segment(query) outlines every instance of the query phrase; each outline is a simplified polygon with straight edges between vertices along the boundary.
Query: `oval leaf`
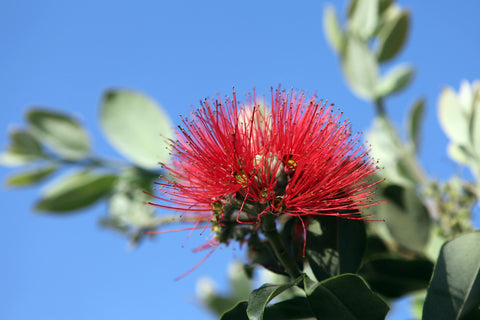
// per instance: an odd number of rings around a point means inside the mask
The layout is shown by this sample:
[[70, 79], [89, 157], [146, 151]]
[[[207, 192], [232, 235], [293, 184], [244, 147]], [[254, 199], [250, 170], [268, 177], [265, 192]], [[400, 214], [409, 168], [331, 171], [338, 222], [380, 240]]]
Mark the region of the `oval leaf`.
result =
[[117, 149], [121, 153], [137, 165], [146, 169], [159, 169], [159, 162], [165, 162], [168, 158], [169, 154], [167, 148], [167, 139], [172, 137], [172, 132], [171, 123], [166, 113], [153, 101], [147, 97], [136, 92], [121, 90], [113, 90], [108, 92], [104, 95], [100, 117], [102, 127], [107, 138]]
[[385, 302], [371, 290], [362, 278], [352, 274], [346, 274], [331, 278], [319, 283], [316, 283], [305, 277], [305, 291], [313, 312], [317, 319], [347, 319], [351, 320], [370, 319], [384, 319], [389, 309]]
[[30, 133], [26, 131], [17, 129], [14, 129], [9, 131], [10, 144], [6, 151], [2, 152], [0, 155], [0, 164], [11, 166], [15, 166], [22, 165], [29, 162], [45, 157], [45, 155], [40, 144], [34, 136]]
[[57, 166], [47, 166], [49, 167], [40, 168], [28, 171], [15, 174], [10, 176], [5, 182], [7, 186], [18, 187], [31, 185], [42, 181], [48, 177], [52, 174], [57, 170]]
[[337, 14], [333, 6], [327, 5], [324, 12], [324, 16], [323, 20], [324, 24], [324, 29], [327, 39], [334, 50], [341, 53], [343, 50], [344, 40], [344, 36], [339, 22], [337, 16]]
[[410, 13], [405, 11], [401, 12], [396, 10], [387, 10], [384, 15], [386, 22], [382, 26], [378, 34], [379, 46], [377, 54], [377, 58], [379, 62], [384, 62], [390, 60], [398, 54], [402, 48], [406, 40], [408, 34], [410, 18]]
[[357, 38], [351, 36], [347, 38], [345, 45], [345, 52], [342, 61], [343, 70], [347, 80], [353, 90], [358, 96], [368, 100], [372, 100], [375, 98], [376, 88], [378, 79], [378, 66], [372, 53], [369, 49], [366, 42], [364, 42]]
[[274, 298], [286, 290], [296, 285], [301, 282], [303, 278], [301, 276], [293, 282], [281, 285], [267, 284], [262, 285], [261, 287], [257, 289], [252, 291], [249, 296], [247, 311], [248, 316], [250, 320], [259, 320], [263, 319], [263, 315], [268, 303]]
[[248, 319], [248, 317], [246, 311], [248, 304], [246, 301], [240, 301], [231, 309], [223, 314], [222, 315], [220, 319], [223, 320], [239, 320]]
[[[351, 220], [334, 217], [319, 217], [310, 224], [307, 233], [306, 251], [308, 260], [313, 273], [319, 281], [329, 277], [344, 273], [355, 273], [360, 265], [365, 250], [366, 240], [366, 234], [364, 222], [357, 220]], [[318, 222], [320, 226], [316, 225]]]
[[27, 112], [27, 119], [30, 125], [29, 129], [39, 140], [61, 156], [67, 159], [76, 160], [84, 158], [89, 153], [89, 143], [87, 134], [77, 121], [67, 115], [43, 109], [32, 109]]
[[434, 265], [430, 260], [424, 259], [407, 259], [393, 256], [384, 255], [374, 258], [366, 262], [362, 267], [359, 273], [369, 284], [373, 290], [386, 297], [391, 298], [397, 298], [414, 291], [427, 288], [432, 275]]
[[361, 1], [356, 1], [355, 5], [351, 8], [351, 15], [349, 19], [349, 31], [356, 35], [361, 37], [362, 39], [366, 39], [372, 35], [377, 27], [378, 22], [379, 0], [363, 0]]
[[386, 74], [381, 80], [378, 84], [376, 92], [376, 97], [385, 97], [396, 93], [406, 87], [410, 83], [413, 78], [414, 74], [414, 70], [412, 67], [405, 65], [400, 65], [395, 67]]
[[478, 248], [480, 241], [480, 233], [479, 231], [462, 235], [453, 240], [448, 242], [442, 247], [434, 273], [427, 294], [424, 306], [422, 319], [426, 320], [433, 319], [480, 319], [480, 251]]
[[438, 110], [440, 123], [447, 136], [457, 144], [467, 146], [470, 144], [469, 133], [469, 128], [468, 124], [470, 116], [468, 112], [459, 100], [455, 92], [450, 88], [448, 87], [443, 89], [438, 102]]
[[417, 196], [414, 188], [409, 188], [398, 185], [389, 185], [383, 191], [383, 195], [387, 203], [378, 206], [377, 213], [382, 220], [383, 218], [391, 234], [400, 245], [410, 250], [417, 252], [421, 252], [427, 243], [429, 236], [431, 220], [427, 209], [418, 196]]
[[110, 192], [116, 179], [116, 176], [110, 175], [97, 174], [92, 172], [85, 171], [72, 174], [57, 181], [46, 190], [42, 197], [37, 203], [34, 209], [41, 211], [47, 211], [57, 213], [63, 213], [83, 208], [92, 204]]
[[424, 118], [425, 100], [423, 99], [418, 99], [413, 105], [410, 112], [408, 119], [408, 131], [409, 137], [413, 147], [414, 151], [417, 152], [419, 148], [420, 140], [419, 138], [420, 134], [421, 124]]

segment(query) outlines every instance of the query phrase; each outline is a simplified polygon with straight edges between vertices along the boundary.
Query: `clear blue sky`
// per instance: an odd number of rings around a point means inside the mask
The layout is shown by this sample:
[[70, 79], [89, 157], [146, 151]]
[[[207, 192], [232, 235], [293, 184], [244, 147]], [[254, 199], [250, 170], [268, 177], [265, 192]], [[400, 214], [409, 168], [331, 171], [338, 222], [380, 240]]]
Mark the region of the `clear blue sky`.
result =
[[[142, 91], [160, 102], [178, 125], [178, 114], [185, 114], [203, 97], [229, 93], [233, 85], [240, 94], [250, 91], [254, 85], [260, 93], [278, 84], [318, 93], [341, 108], [357, 130], [366, 130], [373, 114], [372, 108], [352, 95], [343, 81], [336, 57], [327, 45], [322, 29], [323, 1], [121, 1], [4, 0], [0, 4], [0, 131], [0, 147], [7, 146], [7, 128], [23, 122], [23, 115], [29, 106], [44, 105], [75, 114], [90, 131], [96, 153], [110, 157], [120, 157], [105, 141], [98, 127], [98, 111], [100, 96], [107, 88], [118, 87]], [[106, 212], [103, 204], [70, 216], [60, 218], [32, 213], [31, 207], [40, 189], [36, 187], [13, 190], [2, 187], [0, 197], [3, 226], [0, 235], [0, 318], [20, 320], [91, 319], [212, 319], [195, 301], [195, 283], [202, 276], [211, 276], [222, 285], [226, 277], [226, 266], [231, 257], [244, 258], [238, 250], [220, 249], [198, 270], [179, 282], [172, 280], [201, 260], [202, 254], [193, 254], [191, 250], [199, 240], [194, 237], [185, 248], [181, 247], [186, 233], [164, 234], [132, 251], [128, 250], [125, 239], [98, 226], [97, 222]], [[407, 46], [397, 60], [412, 62], [418, 67], [416, 80], [406, 92], [387, 101], [387, 107], [399, 126], [403, 125], [406, 108], [418, 95], [429, 99], [421, 159], [432, 177], [446, 178], [459, 170], [445, 154], [447, 140], [439, 127], [436, 115], [436, 103], [441, 88], [446, 85], [458, 88], [461, 80], [480, 79], [480, 37], [478, 33], [479, 1], [408, 1], [399, 1], [413, 12], [413, 27]], [[4, 180], [12, 170], [0, 166], [0, 179]], [[346, 1], [336, 2], [337, 9], [344, 10]]]

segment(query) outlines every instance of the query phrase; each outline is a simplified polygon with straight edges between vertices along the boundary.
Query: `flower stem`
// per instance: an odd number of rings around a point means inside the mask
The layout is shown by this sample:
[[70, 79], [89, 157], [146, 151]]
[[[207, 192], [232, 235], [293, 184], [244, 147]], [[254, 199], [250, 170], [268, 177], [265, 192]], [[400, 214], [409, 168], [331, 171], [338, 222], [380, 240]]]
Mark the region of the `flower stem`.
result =
[[275, 215], [268, 213], [262, 218], [262, 227], [265, 237], [269, 240], [270, 244], [274, 251], [277, 257], [287, 272], [293, 279], [298, 278], [302, 273], [295, 262], [288, 253], [278, 232], [275, 221]]

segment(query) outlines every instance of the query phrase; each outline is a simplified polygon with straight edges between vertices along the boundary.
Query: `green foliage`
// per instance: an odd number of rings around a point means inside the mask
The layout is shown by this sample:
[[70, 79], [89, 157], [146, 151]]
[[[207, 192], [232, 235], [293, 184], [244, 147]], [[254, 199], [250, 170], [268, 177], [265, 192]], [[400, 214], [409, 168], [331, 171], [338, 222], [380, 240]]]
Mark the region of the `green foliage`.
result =
[[370, 289], [363, 279], [358, 276], [351, 274], [344, 274], [323, 281], [317, 284], [306, 277], [304, 285], [306, 294], [316, 319], [384, 319], [389, 309], [386, 303]]
[[407, 65], [398, 65], [385, 74], [379, 82], [376, 88], [375, 97], [385, 97], [391, 95], [400, 91], [406, 87], [410, 83], [413, 78], [414, 74], [413, 68]]
[[358, 96], [368, 100], [375, 100], [377, 88], [379, 80], [379, 73], [374, 54], [369, 49], [367, 43], [354, 36], [347, 36], [346, 40], [344, 53], [342, 57], [342, 64], [345, 76], [352, 89]]
[[461, 164], [468, 165], [478, 180], [480, 177], [480, 106], [480, 82], [475, 82], [471, 84], [463, 82], [457, 95], [453, 89], [447, 87], [442, 92], [439, 99], [438, 107], [440, 123], [443, 129], [451, 141], [448, 150], [451, 158]]
[[[222, 315], [221, 320], [240, 319], [298, 319], [302, 318], [329, 319], [384, 319], [389, 309], [385, 302], [373, 292], [370, 289], [363, 279], [353, 274], [345, 274], [319, 282], [315, 282], [304, 275], [290, 283], [280, 285], [266, 284], [251, 293], [248, 302], [244, 301], [239, 303], [230, 310]], [[299, 296], [270, 305], [267, 304], [277, 296], [293, 286], [298, 286], [304, 289], [304, 296]]]
[[370, 259], [363, 265], [359, 273], [369, 284], [374, 291], [388, 298], [397, 298], [421, 289], [427, 288], [433, 271], [433, 264], [430, 260], [423, 258], [405, 258], [399, 255], [383, 254]]
[[408, 119], [408, 127], [407, 132], [414, 152], [418, 152], [420, 145], [420, 138], [421, 124], [423, 121], [425, 110], [425, 101], [422, 99], [418, 99], [411, 108]]
[[115, 175], [96, 173], [92, 171], [79, 171], [64, 177], [45, 191], [35, 206], [35, 210], [56, 213], [64, 213], [80, 209], [91, 205], [111, 192], [113, 185], [117, 178]]
[[17, 187], [26, 186], [41, 182], [52, 175], [57, 170], [57, 166], [53, 165], [48, 165], [48, 166], [37, 168], [32, 170], [24, 171], [9, 176], [5, 182], [7, 186], [12, 187]]
[[113, 146], [121, 153], [135, 164], [147, 170], [159, 169], [159, 163], [164, 162], [168, 159], [169, 155], [168, 149], [166, 148], [167, 140], [172, 137], [172, 126], [167, 115], [154, 101], [145, 96], [135, 92], [123, 90], [113, 90], [105, 93], [101, 109], [100, 118], [102, 127], [106, 136]]
[[378, 218], [385, 220], [388, 229], [399, 245], [413, 252], [422, 252], [429, 238], [431, 221], [428, 210], [417, 195], [414, 189], [410, 188], [406, 188], [399, 185], [389, 185], [383, 191], [383, 195], [386, 203], [380, 206], [377, 211]]
[[15, 129], [9, 131], [10, 143], [8, 148], [0, 154], [0, 164], [8, 166], [18, 166], [23, 165], [32, 161], [44, 158], [46, 155], [43, 151], [41, 146], [37, 139], [29, 132], [24, 130]]
[[364, 221], [350, 220], [333, 217], [319, 217], [312, 221], [307, 232], [306, 249], [307, 257], [310, 266], [317, 280], [320, 281], [330, 277], [345, 273], [355, 273], [359, 267], [365, 250], [366, 236]]
[[89, 152], [89, 140], [86, 132], [75, 119], [67, 115], [60, 113], [43, 109], [32, 109], [27, 112], [27, 120], [29, 124], [29, 131], [43, 144], [52, 149], [55, 153], [68, 160], [77, 160], [85, 158]]
[[453, 240], [448, 242], [442, 247], [428, 291], [423, 311], [423, 319], [427, 320], [432, 319], [480, 319], [480, 250], [477, 249], [480, 242], [480, 232], [477, 231], [463, 235]]
[[391, 6], [381, 15], [381, 26], [378, 35], [378, 43], [377, 60], [380, 62], [385, 62], [395, 57], [401, 50], [406, 41], [409, 27], [410, 16], [409, 12], [403, 11], [396, 6]]
[[281, 285], [265, 284], [258, 289], [251, 292], [249, 297], [247, 309], [247, 315], [250, 320], [259, 320], [263, 319], [264, 310], [269, 302], [277, 296], [288, 289], [300, 283], [303, 277], [301, 277], [292, 282]]

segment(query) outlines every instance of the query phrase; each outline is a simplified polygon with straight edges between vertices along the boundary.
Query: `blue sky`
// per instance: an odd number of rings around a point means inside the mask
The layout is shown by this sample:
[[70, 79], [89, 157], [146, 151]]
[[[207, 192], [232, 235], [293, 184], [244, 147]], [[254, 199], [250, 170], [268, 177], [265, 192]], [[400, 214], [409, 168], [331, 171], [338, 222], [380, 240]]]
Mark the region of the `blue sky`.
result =
[[[327, 45], [322, 29], [323, 1], [109, 1], [41, 1], [8, 0], [0, 2], [0, 68], [0, 147], [7, 146], [7, 128], [24, 123], [23, 114], [31, 106], [48, 106], [75, 115], [89, 130], [95, 152], [105, 157], [120, 157], [102, 136], [98, 123], [99, 100], [107, 88], [129, 88], [148, 94], [166, 109], [175, 123], [204, 97], [230, 93], [233, 85], [241, 96], [255, 86], [258, 92], [265, 92], [280, 83], [287, 88], [293, 87], [317, 93], [340, 107], [351, 121], [355, 130], [366, 131], [374, 112], [371, 106], [352, 95], [342, 78], [337, 58]], [[171, 319], [212, 319], [195, 301], [195, 283], [202, 276], [212, 277], [222, 285], [226, 278], [226, 266], [232, 258], [243, 259], [241, 251], [232, 249], [219, 250], [196, 271], [179, 282], [172, 280], [201, 260], [202, 254], [193, 254], [190, 249], [203, 240], [194, 236], [182, 249], [186, 233], [164, 234], [132, 251], [122, 237], [98, 227], [97, 220], [105, 214], [106, 207], [102, 205], [62, 218], [34, 213], [31, 208], [40, 188], [7, 189], [1, 186], [0, 203], [4, 226], [0, 236], [0, 250], [3, 260], [0, 266], [0, 319], [129, 319], [146, 318]], [[396, 61], [412, 62], [417, 68], [417, 75], [411, 88], [387, 101], [388, 110], [400, 128], [408, 107], [419, 95], [428, 99], [428, 110], [423, 134], [421, 159], [431, 177], [445, 179], [460, 170], [445, 154], [447, 139], [439, 127], [436, 115], [436, 104], [440, 90], [446, 85], [458, 88], [462, 79], [480, 79], [480, 38], [478, 34], [478, 15], [480, 4], [475, 1], [430, 1], [400, 1], [400, 5], [410, 8], [413, 15], [413, 28], [406, 48]], [[0, 180], [4, 180], [12, 170], [0, 166]], [[336, 8], [343, 11], [346, 2], [342, 1]]]

